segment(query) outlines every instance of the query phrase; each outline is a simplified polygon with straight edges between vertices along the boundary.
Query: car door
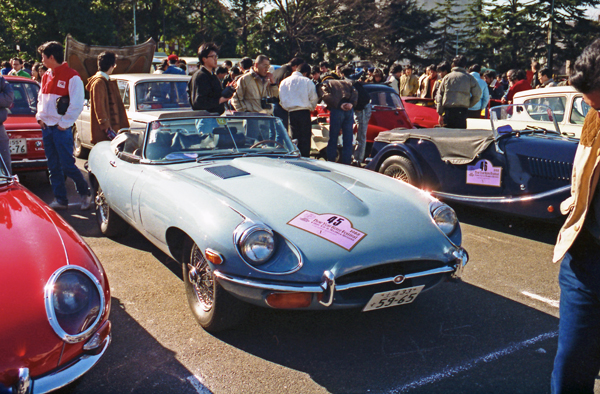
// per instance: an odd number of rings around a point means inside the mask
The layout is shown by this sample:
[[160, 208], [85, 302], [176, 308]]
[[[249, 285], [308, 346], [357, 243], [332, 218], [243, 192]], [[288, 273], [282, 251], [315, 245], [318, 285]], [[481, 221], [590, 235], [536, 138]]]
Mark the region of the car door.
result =
[[86, 145], [91, 145], [91, 109], [90, 105], [89, 100], [85, 100], [82, 112], [78, 118], [77, 123], [77, 129], [79, 133], [79, 137], [82, 143]]
[[133, 137], [125, 141], [117, 147], [118, 153], [115, 155], [111, 155], [102, 186], [104, 193], [112, 208], [121, 216], [131, 223], [138, 223], [134, 214], [134, 205], [132, 201], [133, 190], [140, 177], [144, 171], [144, 165], [140, 163], [141, 142], [143, 139], [143, 135], [134, 133], [125, 133], [123, 137], [129, 136]]

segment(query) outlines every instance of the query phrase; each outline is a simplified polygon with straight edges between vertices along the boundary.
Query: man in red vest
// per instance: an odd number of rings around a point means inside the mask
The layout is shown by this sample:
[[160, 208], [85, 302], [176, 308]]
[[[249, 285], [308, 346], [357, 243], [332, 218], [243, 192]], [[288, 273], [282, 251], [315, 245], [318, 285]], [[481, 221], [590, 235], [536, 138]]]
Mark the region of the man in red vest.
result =
[[84, 96], [84, 89], [82, 81], [77, 72], [64, 63], [63, 46], [57, 42], [47, 42], [39, 47], [38, 51], [42, 56], [42, 62], [49, 69], [42, 78], [42, 84], [39, 94], [36, 118], [42, 129], [43, 142], [50, 175], [50, 181], [55, 199], [49, 206], [56, 210], [63, 210], [68, 208], [67, 190], [65, 184], [65, 175], [71, 178], [75, 183], [77, 191], [81, 197], [80, 209], [90, 209], [92, 198], [89, 185], [76, 165], [73, 155], [73, 135], [72, 128], [83, 108]]

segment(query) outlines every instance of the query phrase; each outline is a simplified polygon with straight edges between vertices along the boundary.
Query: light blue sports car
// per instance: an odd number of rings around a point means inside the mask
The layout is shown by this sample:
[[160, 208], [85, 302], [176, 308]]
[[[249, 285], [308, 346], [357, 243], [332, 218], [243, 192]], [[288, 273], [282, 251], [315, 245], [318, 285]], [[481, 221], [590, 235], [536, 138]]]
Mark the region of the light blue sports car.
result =
[[250, 304], [279, 309], [311, 309], [362, 308], [367, 311], [410, 303], [423, 291], [453, 276], [459, 276], [468, 259], [466, 251], [461, 247], [461, 229], [454, 211], [428, 194], [403, 182], [370, 171], [338, 164], [302, 158], [278, 118], [257, 114], [237, 114], [218, 117], [204, 112], [165, 113], [142, 129], [122, 130], [113, 141], [99, 143], [91, 151], [87, 168], [95, 191], [96, 215], [103, 235], [115, 238], [131, 225], [160, 249], [182, 264], [185, 288], [191, 309], [202, 327], [211, 332], [231, 327], [242, 319]]

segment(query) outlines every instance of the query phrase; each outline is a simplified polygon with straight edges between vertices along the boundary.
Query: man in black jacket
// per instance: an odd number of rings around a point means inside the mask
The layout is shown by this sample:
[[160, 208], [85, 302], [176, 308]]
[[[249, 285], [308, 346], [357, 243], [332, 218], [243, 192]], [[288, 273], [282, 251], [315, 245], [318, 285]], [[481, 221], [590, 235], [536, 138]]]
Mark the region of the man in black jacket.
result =
[[217, 68], [218, 54], [218, 49], [215, 44], [209, 43], [201, 45], [198, 51], [198, 56], [201, 66], [193, 75], [188, 85], [188, 92], [192, 109], [197, 110], [205, 110], [212, 113], [222, 114], [224, 111], [224, 103], [229, 99], [222, 96], [223, 89], [221, 83], [213, 71]]

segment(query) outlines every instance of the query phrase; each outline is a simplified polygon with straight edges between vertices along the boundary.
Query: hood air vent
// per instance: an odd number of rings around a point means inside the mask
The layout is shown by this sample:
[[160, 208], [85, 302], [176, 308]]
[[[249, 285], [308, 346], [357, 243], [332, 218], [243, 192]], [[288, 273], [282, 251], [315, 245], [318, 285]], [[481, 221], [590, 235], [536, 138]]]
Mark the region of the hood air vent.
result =
[[229, 165], [222, 165], [224, 166], [219, 166], [207, 167], [203, 169], [218, 177], [222, 179], [227, 179], [241, 176], [250, 175], [250, 173]]
[[287, 164], [289, 164], [304, 168], [310, 170], [320, 172], [330, 172], [330, 170], [322, 168], [313, 164], [307, 162], [301, 161], [286, 161]]

